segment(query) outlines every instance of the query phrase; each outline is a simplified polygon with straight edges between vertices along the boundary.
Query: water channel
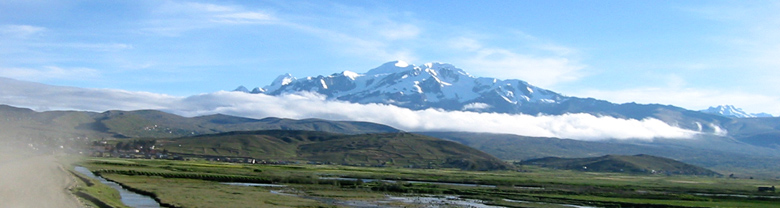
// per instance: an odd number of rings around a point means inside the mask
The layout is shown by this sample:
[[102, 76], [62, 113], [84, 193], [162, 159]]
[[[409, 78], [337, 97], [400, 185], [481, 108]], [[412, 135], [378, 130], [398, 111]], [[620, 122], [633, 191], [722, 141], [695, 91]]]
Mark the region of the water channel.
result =
[[107, 185], [119, 191], [122, 203], [128, 206], [136, 208], [161, 208], [160, 204], [150, 197], [133, 192], [122, 187], [118, 184], [114, 182], [106, 180], [105, 178], [94, 175], [93, 173], [86, 168], [81, 166], [77, 166], [73, 169], [78, 172], [91, 178], [98, 180], [102, 183]]
[[[477, 187], [496, 188], [496, 186], [494, 185], [469, 184], [463, 183], [441, 182], [420, 181], [416, 181], [411, 180], [407, 181], [402, 181], [406, 183], [419, 184], [424, 184], [445, 185], [462, 186], [473, 187]], [[397, 181], [393, 180], [366, 179], [351, 178], [345, 177], [321, 177], [318, 179], [325, 180], [333, 180], [354, 181], [361, 180], [364, 182], [370, 183], [371, 182], [375, 182], [379, 181], [389, 183], [397, 183]]]

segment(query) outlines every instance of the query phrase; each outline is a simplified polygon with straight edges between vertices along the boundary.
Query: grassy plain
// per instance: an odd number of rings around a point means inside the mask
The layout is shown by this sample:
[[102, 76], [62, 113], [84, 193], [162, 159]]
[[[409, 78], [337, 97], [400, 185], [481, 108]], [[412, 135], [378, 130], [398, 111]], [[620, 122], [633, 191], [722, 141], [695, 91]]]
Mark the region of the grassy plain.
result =
[[[384, 206], [417, 206], [413, 203], [390, 200], [390, 196], [410, 197], [415, 196], [453, 196], [480, 201], [485, 204], [509, 207], [546, 207], [558, 204], [604, 207], [780, 207], [780, 194], [767, 192], [757, 192], [757, 186], [780, 186], [780, 181], [683, 176], [637, 175], [611, 173], [598, 173], [548, 169], [531, 166], [523, 166], [521, 171], [467, 171], [452, 169], [422, 169], [361, 167], [330, 165], [261, 165], [222, 163], [199, 161], [141, 160], [101, 159], [85, 161], [82, 165], [99, 174], [130, 187], [150, 193], [164, 203], [180, 207], [346, 207], [362, 204], [380, 203]], [[281, 187], [250, 187], [226, 185], [221, 182], [248, 182], [285, 185]], [[480, 187], [437, 183], [421, 183], [418, 181], [489, 185]], [[359, 178], [362, 180], [348, 180], [342, 178]]]

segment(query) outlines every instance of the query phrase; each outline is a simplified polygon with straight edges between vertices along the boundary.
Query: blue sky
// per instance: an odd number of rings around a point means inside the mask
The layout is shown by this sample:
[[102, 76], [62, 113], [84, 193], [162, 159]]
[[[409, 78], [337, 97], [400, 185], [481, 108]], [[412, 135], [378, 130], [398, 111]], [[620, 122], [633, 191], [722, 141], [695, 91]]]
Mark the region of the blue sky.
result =
[[751, 112], [767, 112], [780, 116], [780, 37], [780, 3], [775, 1], [391, 1], [102, 1], [7, 0], [0, 2], [0, 76], [55, 85], [129, 90], [183, 96], [233, 89], [239, 85], [250, 87], [266, 86], [279, 74], [289, 73], [299, 77], [333, 74], [345, 70], [364, 72], [391, 60], [403, 60], [418, 65], [429, 62], [450, 63], [476, 76], [517, 79], [571, 96], [592, 97], [620, 103], [629, 102], [670, 104], [697, 110], [713, 105], [732, 104]]

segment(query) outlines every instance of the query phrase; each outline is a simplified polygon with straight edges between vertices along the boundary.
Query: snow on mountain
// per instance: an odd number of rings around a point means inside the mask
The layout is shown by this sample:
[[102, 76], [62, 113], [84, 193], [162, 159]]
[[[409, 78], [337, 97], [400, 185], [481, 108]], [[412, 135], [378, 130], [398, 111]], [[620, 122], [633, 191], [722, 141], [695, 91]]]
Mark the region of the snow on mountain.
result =
[[742, 118], [765, 117], [774, 117], [770, 114], [764, 113], [752, 114], [754, 113], [748, 113], [744, 111], [740, 108], [738, 108], [732, 105], [719, 105], [721, 106], [711, 107], [705, 110], [700, 110], [701, 112], [729, 117], [734, 118]]
[[275, 79], [271, 84], [261, 88], [255, 88], [251, 93], [277, 96], [305, 92], [313, 92], [323, 95], [327, 99], [345, 101], [352, 103], [392, 105], [413, 110], [438, 109], [449, 111], [464, 111], [509, 114], [544, 115], [560, 115], [585, 113], [600, 117], [642, 120], [650, 118], [660, 120], [670, 125], [696, 131], [717, 132], [727, 120], [723, 117], [668, 105], [627, 103], [617, 104], [592, 98], [582, 98], [565, 96], [552, 91], [540, 88], [521, 80], [513, 79], [504, 80], [484, 77], [475, 77], [448, 63], [428, 63], [418, 66], [402, 61], [392, 61], [363, 73], [347, 71], [324, 76], [297, 78], [289, 74], [285, 74]]
[[443, 63], [428, 63], [418, 66], [401, 61], [392, 61], [384, 64], [365, 73], [359, 73], [347, 71], [326, 76], [308, 77], [299, 79], [289, 74], [281, 75], [269, 85], [260, 89], [253, 90], [252, 93], [262, 93], [272, 95], [277, 95], [302, 91], [316, 92], [329, 98], [358, 103], [384, 103], [414, 109], [438, 108], [448, 110], [490, 111], [516, 113], [518, 106], [534, 103], [558, 103], [566, 100], [566, 97], [551, 91], [539, 88], [520, 80], [500, 80], [492, 78], [477, 78], [452, 65]]
[[291, 75], [292, 74], [286, 73], [286, 74], [278, 76], [272, 83], [272, 84], [261, 89], [260, 91], [266, 92], [269, 91], [277, 90], [291, 83], [297, 79]]
[[258, 87], [254, 88], [250, 93], [257, 94], [264, 93], [265, 91], [265, 89]]

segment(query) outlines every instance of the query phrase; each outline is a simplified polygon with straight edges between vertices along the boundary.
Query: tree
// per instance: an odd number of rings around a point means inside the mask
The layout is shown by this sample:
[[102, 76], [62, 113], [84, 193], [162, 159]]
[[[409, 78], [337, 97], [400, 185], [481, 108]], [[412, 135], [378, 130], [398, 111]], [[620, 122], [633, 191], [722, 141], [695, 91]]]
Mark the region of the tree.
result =
[[119, 142], [115, 145], [115, 149], [117, 150], [121, 150], [124, 146], [124, 143], [120, 141], [121, 142]]

